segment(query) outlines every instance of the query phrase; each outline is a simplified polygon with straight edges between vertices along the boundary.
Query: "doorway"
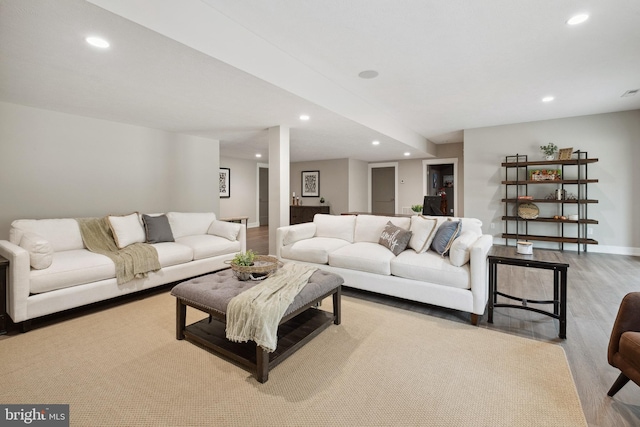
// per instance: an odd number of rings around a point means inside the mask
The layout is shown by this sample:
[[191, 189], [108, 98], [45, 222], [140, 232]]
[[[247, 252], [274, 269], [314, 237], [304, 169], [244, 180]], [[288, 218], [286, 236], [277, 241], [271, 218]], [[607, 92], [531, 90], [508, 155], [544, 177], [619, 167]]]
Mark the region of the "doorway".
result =
[[423, 187], [423, 191], [424, 195], [433, 196], [444, 196], [442, 206], [445, 210], [446, 216], [455, 216], [457, 212], [457, 198], [456, 187], [458, 184], [457, 159], [435, 159], [431, 160], [423, 160], [423, 174], [424, 178]]
[[259, 226], [267, 226], [269, 223], [269, 170], [267, 164], [257, 163], [258, 173], [257, 172], [258, 181], [258, 201], [257, 205], [258, 207], [257, 217]]
[[369, 164], [369, 212], [375, 214], [394, 215], [397, 211], [397, 163], [382, 163], [378, 164]]

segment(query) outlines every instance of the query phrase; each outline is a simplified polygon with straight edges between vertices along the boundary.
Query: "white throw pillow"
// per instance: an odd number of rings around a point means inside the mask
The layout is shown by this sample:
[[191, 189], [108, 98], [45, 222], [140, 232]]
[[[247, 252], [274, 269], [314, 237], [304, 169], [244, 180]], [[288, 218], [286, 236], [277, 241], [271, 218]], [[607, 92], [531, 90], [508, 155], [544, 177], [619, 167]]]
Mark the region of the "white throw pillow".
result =
[[137, 212], [123, 216], [108, 216], [107, 219], [113, 234], [117, 246], [121, 249], [133, 243], [142, 243], [146, 241], [146, 236], [144, 227]]
[[464, 231], [455, 239], [450, 248], [449, 254], [450, 264], [460, 267], [470, 261], [470, 247], [475, 243], [479, 236], [479, 235], [472, 231]]
[[216, 215], [212, 212], [198, 213], [200, 212], [169, 212], [167, 215], [174, 238], [179, 238], [187, 236], [199, 235], [203, 235], [207, 234], [209, 228], [214, 220], [216, 220]]
[[53, 251], [49, 241], [34, 233], [28, 232], [23, 232], [22, 235], [19, 246], [29, 252], [31, 267], [38, 270], [47, 268], [51, 266], [53, 258]]
[[286, 246], [301, 240], [308, 239], [314, 237], [316, 230], [316, 226], [313, 222], [307, 223], [297, 224], [289, 228], [283, 239], [284, 246]]
[[437, 219], [426, 218], [422, 216], [416, 215], [411, 217], [411, 221], [410, 230], [412, 233], [409, 243], [409, 247], [413, 249], [418, 253], [425, 253], [430, 247], [434, 237], [437, 223]]
[[214, 220], [211, 224], [208, 230], [208, 234], [209, 234], [225, 238], [231, 241], [236, 241], [241, 228], [241, 224], [228, 222], [226, 221]]
[[346, 241], [352, 243], [354, 242], [354, 236], [356, 216], [354, 215], [338, 215], [316, 214], [313, 221], [316, 226], [315, 237], [323, 237], [338, 238]]

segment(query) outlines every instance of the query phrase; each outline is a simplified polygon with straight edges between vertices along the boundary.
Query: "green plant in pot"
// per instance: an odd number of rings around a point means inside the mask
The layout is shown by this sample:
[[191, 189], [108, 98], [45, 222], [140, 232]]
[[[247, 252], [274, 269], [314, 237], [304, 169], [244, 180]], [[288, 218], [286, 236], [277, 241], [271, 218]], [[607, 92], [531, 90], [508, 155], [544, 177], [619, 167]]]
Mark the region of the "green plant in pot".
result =
[[558, 151], [558, 146], [551, 142], [546, 145], [542, 146], [540, 146], [540, 150], [544, 153], [547, 160], [554, 160], [555, 156]]
[[255, 253], [251, 250], [247, 250], [246, 252], [242, 253], [237, 253], [233, 259], [231, 263], [234, 265], [241, 266], [249, 266], [253, 265], [255, 258]]
[[423, 205], [412, 205], [411, 207], [412, 211], [416, 212], [417, 213], [421, 213], [423, 208]]

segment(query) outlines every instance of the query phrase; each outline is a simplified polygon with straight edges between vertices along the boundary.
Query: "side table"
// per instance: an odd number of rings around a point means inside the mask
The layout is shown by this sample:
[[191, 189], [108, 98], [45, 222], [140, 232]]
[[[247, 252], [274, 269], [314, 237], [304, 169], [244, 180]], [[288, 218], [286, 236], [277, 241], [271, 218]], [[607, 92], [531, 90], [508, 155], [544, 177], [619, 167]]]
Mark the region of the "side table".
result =
[[[559, 320], [559, 337], [565, 340], [566, 336], [567, 288], [567, 270], [569, 266], [560, 252], [548, 250], [536, 249], [529, 255], [518, 254], [515, 247], [503, 246], [493, 246], [488, 254], [489, 270], [489, 289], [488, 322], [493, 324], [493, 311], [495, 307], [508, 307], [533, 311]], [[498, 291], [497, 268], [498, 264], [532, 268], [553, 270], [553, 300], [531, 300], [511, 295]], [[553, 304], [552, 312], [528, 306], [529, 303], [538, 304]], [[520, 305], [512, 304], [497, 303], [497, 295], [513, 300], [520, 301]]]
[[7, 327], [8, 319], [6, 311], [7, 299], [7, 276], [8, 272], [9, 262], [6, 258], [0, 256], [0, 335], [7, 333]]

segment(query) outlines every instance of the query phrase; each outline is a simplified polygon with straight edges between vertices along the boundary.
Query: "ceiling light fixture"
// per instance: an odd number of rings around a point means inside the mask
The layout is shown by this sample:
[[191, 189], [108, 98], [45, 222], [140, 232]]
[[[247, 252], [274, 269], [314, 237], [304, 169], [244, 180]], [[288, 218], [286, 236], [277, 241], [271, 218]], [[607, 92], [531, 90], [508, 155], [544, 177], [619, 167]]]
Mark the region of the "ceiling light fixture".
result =
[[380, 143], [381, 142], [377, 140], [373, 140], [375, 141], [372, 141], [372, 145], [379, 145]]
[[589, 14], [579, 14], [572, 17], [568, 20], [565, 22], [569, 25], [576, 25], [580, 24], [584, 22], [589, 18]]
[[306, 115], [300, 115], [300, 120], [306, 121], [310, 119], [310, 116]]
[[91, 45], [95, 47], [96, 47], [104, 49], [108, 48], [111, 44], [106, 40], [105, 39], [98, 37], [90, 36], [85, 38], [85, 41]]
[[406, 152], [405, 151], [404, 156], [410, 156], [411, 153], [410, 152]]
[[263, 156], [259, 153], [258, 153], [254, 156], [257, 158], [261, 158]]
[[543, 98], [542, 97], [542, 102], [546, 102], [545, 103], [553, 101], [555, 98], [552, 96], [547, 96]]
[[376, 78], [379, 74], [377, 71], [373, 70], [366, 70], [361, 72], [357, 75], [361, 78], [366, 79], [371, 79]]

